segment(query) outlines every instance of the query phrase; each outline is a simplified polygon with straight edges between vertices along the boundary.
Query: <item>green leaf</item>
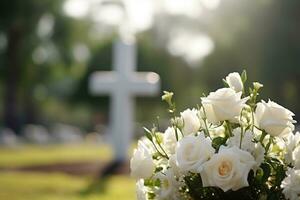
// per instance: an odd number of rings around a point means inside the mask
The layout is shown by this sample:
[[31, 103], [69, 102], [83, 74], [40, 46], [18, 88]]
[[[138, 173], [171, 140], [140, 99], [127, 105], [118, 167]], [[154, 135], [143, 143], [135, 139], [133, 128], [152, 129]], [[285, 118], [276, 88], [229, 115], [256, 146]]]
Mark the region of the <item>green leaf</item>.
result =
[[265, 183], [268, 179], [271, 173], [271, 166], [269, 164], [265, 163], [262, 163], [264, 164], [260, 164], [262, 165], [260, 166], [263, 171], [263, 176], [261, 178], [261, 183]]
[[260, 168], [256, 171], [256, 175], [255, 179], [260, 183], [262, 182], [262, 177], [263, 179], [264, 172], [262, 168]]
[[155, 152], [152, 156], [152, 157], [154, 160], [158, 160], [161, 155], [159, 152]]
[[162, 133], [158, 132], [153, 133], [155, 134], [155, 138], [157, 143], [160, 144], [164, 141], [163, 140]]
[[227, 139], [222, 137], [217, 137], [213, 139], [212, 141], [212, 145], [217, 151], [220, 147], [220, 146], [225, 144]]
[[150, 200], [155, 199], [155, 193], [153, 192], [148, 192], [148, 199]]
[[280, 186], [281, 184], [281, 183], [286, 176], [285, 169], [283, 165], [279, 165], [277, 169], [276, 170], [276, 179], [275, 184], [276, 186]]
[[222, 79], [223, 83], [225, 86], [225, 87], [229, 87], [229, 86], [226, 80], [224, 79]]
[[247, 74], [246, 70], [243, 70], [242, 74], [241, 75], [242, 82], [245, 83], [247, 80]]
[[160, 180], [158, 179], [145, 179], [144, 182], [144, 186], [151, 187], [153, 187], [158, 186], [159, 188], [160, 184]]
[[143, 128], [145, 132], [145, 136], [151, 141], [152, 141], [152, 132], [148, 129], [145, 127], [143, 127]]
[[150, 133], [152, 132], [148, 129], [149, 128], [144, 127], [143, 126], [144, 131]]
[[155, 173], [159, 172], [163, 170], [163, 167], [156, 167], [155, 169]]
[[252, 94], [253, 93], [253, 89], [249, 87], [249, 94]]

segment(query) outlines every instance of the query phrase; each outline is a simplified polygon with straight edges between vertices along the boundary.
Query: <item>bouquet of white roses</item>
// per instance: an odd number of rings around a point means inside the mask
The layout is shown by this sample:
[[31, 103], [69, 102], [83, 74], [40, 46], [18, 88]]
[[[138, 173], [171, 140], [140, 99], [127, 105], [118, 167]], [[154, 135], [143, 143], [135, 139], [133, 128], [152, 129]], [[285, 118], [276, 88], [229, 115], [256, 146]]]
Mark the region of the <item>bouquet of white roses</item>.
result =
[[168, 200], [179, 199], [213, 199], [274, 200], [281, 199], [300, 200], [300, 133], [293, 133], [294, 129], [293, 113], [285, 108], [270, 100], [257, 102], [259, 91], [263, 85], [255, 81], [246, 93], [245, 84], [247, 78], [245, 70], [241, 75], [237, 73], [230, 73], [224, 80], [225, 87], [212, 92], [207, 96], [203, 96], [197, 107], [176, 114], [176, 106], [172, 99], [174, 93], [164, 92], [162, 99], [170, 105], [168, 111], [171, 115], [170, 125], [164, 132], [160, 132], [158, 123], [151, 129], [144, 128], [146, 136], [139, 140], [138, 145], [134, 152], [130, 163], [131, 175], [137, 179], [137, 196], [138, 200], [147, 199], [164, 199]]

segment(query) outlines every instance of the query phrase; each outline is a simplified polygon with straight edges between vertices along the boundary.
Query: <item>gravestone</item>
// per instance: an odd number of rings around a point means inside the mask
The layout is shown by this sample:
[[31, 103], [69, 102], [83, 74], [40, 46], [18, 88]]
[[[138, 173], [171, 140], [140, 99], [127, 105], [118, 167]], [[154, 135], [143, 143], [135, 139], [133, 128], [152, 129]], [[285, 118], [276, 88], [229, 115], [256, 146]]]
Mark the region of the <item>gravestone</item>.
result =
[[77, 127], [66, 124], [58, 123], [54, 125], [51, 130], [52, 134], [56, 142], [61, 143], [66, 143], [64, 144], [71, 143], [82, 143], [84, 140], [82, 131]]
[[136, 46], [134, 41], [126, 41], [118, 40], [114, 43], [113, 50], [113, 71], [106, 71], [96, 72], [91, 75], [89, 84], [91, 93], [95, 95], [110, 95], [110, 129], [112, 136], [113, 147], [114, 149], [115, 160], [122, 161], [127, 160], [127, 155], [132, 136], [134, 130], [133, 126], [134, 122], [134, 96], [150, 96], [157, 95], [160, 90], [160, 79], [159, 75], [153, 72], [136, 72]]
[[23, 133], [27, 141], [32, 142], [30, 143], [41, 144], [47, 144], [52, 142], [52, 140], [47, 129], [44, 126], [40, 125], [33, 124], [29, 124], [24, 127]]
[[13, 130], [8, 128], [5, 128], [0, 130], [0, 145], [6, 146], [13, 147], [18, 145], [18, 139], [16, 135]]

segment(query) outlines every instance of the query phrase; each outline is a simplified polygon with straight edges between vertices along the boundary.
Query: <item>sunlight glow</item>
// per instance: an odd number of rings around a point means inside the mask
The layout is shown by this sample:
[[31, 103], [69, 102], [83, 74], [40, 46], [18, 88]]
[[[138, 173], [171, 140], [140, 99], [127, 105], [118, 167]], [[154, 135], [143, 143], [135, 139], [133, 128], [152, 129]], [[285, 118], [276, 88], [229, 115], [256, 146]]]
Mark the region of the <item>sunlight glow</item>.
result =
[[201, 1], [199, 0], [164, 0], [164, 5], [166, 12], [167, 12], [174, 15], [186, 15], [190, 17], [196, 18], [199, 17], [202, 11], [201, 6]]
[[53, 43], [44, 43], [44, 44], [39, 46], [35, 48], [32, 54], [32, 59], [35, 64], [43, 64], [47, 62], [56, 62], [59, 56], [57, 49]]
[[134, 30], [134, 32], [136, 32], [143, 31], [148, 29], [152, 26], [153, 20], [154, 10], [153, 5], [151, 0], [124, 0], [125, 4], [128, 18], [129, 24]]
[[198, 62], [199, 62], [213, 51], [214, 47], [214, 44], [212, 40], [208, 35], [201, 33], [192, 33], [181, 30], [182, 31], [178, 31], [171, 35], [171, 38], [168, 45], [168, 49], [171, 54], [176, 56], [180, 56], [182, 57], [192, 66]]
[[100, 22], [108, 25], [119, 26], [127, 26], [134, 33], [146, 30], [152, 26], [153, 22], [154, 15], [158, 12], [164, 12], [173, 15], [184, 15], [196, 19], [200, 17], [204, 8], [209, 9], [214, 9], [218, 7], [220, 0], [161, 0], [157, 1], [151, 0], [122, 0], [118, 1], [88, 0], [67, 0], [64, 5], [64, 10], [66, 14], [72, 17], [77, 18], [86, 17], [84, 16], [90, 15], [96, 22]]
[[63, 8], [65, 12], [68, 16], [76, 18], [80, 18], [86, 16], [88, 14], [89, 10], [90, 1], [88, 0], [67, 0], [64, 4]]
[[38, 47], [33, 51], [32, 58], [35, 64], [43, 64], [48, 59], [49, 55], [46, 49], [47, 48], [45, 48], [41, 46]]
[[40, 19], [38, 23], [37, 30], [37, 34], [41, 39], [45, 39], [51, 36], [53, 31], [54, 23], [54, 19], [53, 15], [49, 14], [44, 14]]
[[[217, 8], [220, 4], [220, 0], [67, 0], [63, 7], [66, 14], [74, 18], [87, 17], [91, 18], [95, 22], [95, 26], [91, 28], [90, 35], [94, 38], [103, 38], [103, 35], [111, 34], [111, 32], [117, 32], [121, 37], [126, 38], [134, 37], [135, 34], [149, 29], [153, 26], [155, 19], [158, 23], [162, 15], [167, 24], [169, 19], [172, 24], [172, 18], [174, 15], [178, 15], [184, 20], [192, 20], [191, 23], [196, 23], [200, 22], [206, 10], [212, 10]], [[176, 26], [178, 28], [175, 32], [169, 29], [165, 29], [165, 32], [159, 32], [170, 36], [168, 40], [167, 47], [168, 51], [173, 55], [183, 57], [191, 66], [200, 62], [201, 60], [212, 52], [214, 48], [214, 43], [210, 37], [201, 30], [201, 27], [183, 27], [179, 22]], [[40, 56], [37, 57], [43, 58], [43, 51], [40, 50]], [[77, 48], [78, 52], [83, 50], [83, 48]], [[74, 53], [78, 58], [79, 53]], [[45, 30], [40, 32], [47, 32], [47, 28]]]
[[73, 49], [73, 53], [74, 59], [78, 62], [83, 62], [87, 61], [90, 56], [90, 52], [88, 48], [85, 44], [81, 43], [79, 43], [75, 45]]
[[219, 6], [220, 2], [220, 0], [201, 0], [202, 3], [206, 8], [211, 9], [215, 9]]
[[110, 25], [120, 25], [122, 21], [124, 18], [124, 13], [123, 9], [119, 6], [114, 4], [108, 4], [110, 5], [101, 6], [103, 5], [97, 6], [93, 6], [91, 15], [93, 20], [97, 21], [95, 22], [101, 22]]

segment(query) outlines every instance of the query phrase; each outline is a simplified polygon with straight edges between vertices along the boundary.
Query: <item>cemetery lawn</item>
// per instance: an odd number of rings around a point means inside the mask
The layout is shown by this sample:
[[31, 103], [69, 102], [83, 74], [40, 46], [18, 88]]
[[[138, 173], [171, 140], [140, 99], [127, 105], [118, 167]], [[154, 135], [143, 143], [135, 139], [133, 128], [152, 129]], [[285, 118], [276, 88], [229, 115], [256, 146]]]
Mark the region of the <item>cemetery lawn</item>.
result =
[[51, 173], [31, 171], [32, 172], [18, 171], [9, 171], [1, 170], [1, 168], [9, 168], [39, 165], [43, 165], [59, 163], [69, 163], [85, 161], [109, 161], [113, 155], [107, 146], [101, 145], [94, 145], [88, 144], [86, 145], [51, 145], [42, 147], [40, 146], [22, 146], [14, 148], [0, 148], [0, 200], [112, 200], [116, 199], [129, 200], [135, 199], [135, 185], [134, 180], [127, 175], [120, 175], [114, 176], [106, 180], [101, 180], [94, 186], [92, 190], [87, 190], [92, 182], [93, 177], [84, 175], [70, 175], [60, 172]]
[[21, 146], [14, 148], [10, 148], [0, 147], [0, 167], [20, 167], [36, 165], [43, 165], [64, 162], [64, 163], [80, 161], [107, 161], [111, 159], [112, 155], [110, 148], [106, 145], [84, 144], [79, 145], [51, 145], [45, 146], [29, 145]]
[[73, 176], [62, 174], [29, 173], [9, 172], [0, 172], [0, 199], [3, 200], [113, 200], [118, 199], [127, 200], [131, 200], [135, 199], [134, 182], [133, 180], [126, 176], [117, 176], [110, 178], [107, 182], [104, 191], [99, 186], [99, 191], [94, 190], [92, 193], [84, 193], [84, 191], [90, 183], [90, 178], [84, 177]]

